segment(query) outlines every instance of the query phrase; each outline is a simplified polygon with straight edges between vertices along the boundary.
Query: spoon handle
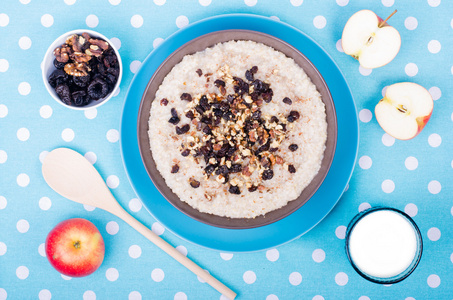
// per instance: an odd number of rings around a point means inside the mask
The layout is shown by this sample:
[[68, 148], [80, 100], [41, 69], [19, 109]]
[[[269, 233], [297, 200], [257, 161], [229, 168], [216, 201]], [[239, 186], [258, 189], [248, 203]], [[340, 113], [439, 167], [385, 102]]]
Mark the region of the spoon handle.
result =
[[[199, 266], [178, 251], [172, 246], [149, 229], [127, 212], [119, 205], [108, 211], [120, 218], [131, 226], [157, 246], [180, 263], [195, 274], [207, 282], [211, 286], [229, 299], [233, 300], [238, 295]], [[112, 198], [114, 196], [110, 194]]]

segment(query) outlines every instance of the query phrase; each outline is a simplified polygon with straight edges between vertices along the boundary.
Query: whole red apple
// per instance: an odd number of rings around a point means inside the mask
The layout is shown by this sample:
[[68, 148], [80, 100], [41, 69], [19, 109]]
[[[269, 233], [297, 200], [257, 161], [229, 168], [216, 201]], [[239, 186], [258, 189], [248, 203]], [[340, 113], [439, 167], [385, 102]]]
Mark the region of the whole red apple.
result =
[[73, 218], [61, 222], [48, 233], [45, 245], [46, 255], [51, 265], [59, 272], [65, 275], [73, 277], [81, 277], [89, 275], [99, 268], [103, 261], [105, 252], [105, 247], [103, 239], [99, 231], [95, 225], [86, 219], [78, 218]]

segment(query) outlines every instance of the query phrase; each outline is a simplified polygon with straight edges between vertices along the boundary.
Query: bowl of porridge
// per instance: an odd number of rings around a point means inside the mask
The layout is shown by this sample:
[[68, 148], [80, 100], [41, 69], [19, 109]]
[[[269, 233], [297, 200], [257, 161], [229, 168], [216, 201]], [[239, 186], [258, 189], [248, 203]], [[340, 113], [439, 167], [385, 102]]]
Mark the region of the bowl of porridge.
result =
[[235, 229], [253, 228], [270, 224], [287, 216], [305, 204], [321, 185], [328, 172], [334, 156], [337, 136], [337, 124], [334, 105], [328, 88], [319, 72], [304, 55], [287, 43], [270, 35], [248, 30], [226, 30], [203, 35], [180, 47], [167, 58], [152, 76], [141, 100], [138, 118], [138, 142], [142, 159], [149, 176], [162, 195], [179, 210], [197, 220], [213, 226]]

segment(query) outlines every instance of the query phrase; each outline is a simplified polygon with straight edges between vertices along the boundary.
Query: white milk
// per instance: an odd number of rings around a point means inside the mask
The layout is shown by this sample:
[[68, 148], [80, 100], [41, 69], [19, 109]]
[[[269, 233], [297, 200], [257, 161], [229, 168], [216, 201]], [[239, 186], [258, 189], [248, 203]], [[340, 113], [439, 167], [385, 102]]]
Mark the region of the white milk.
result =
[[397, 275], [405, 271], [411, 264], [417, 252], [417, 238], [415, 230], [411, 223], [403, 216], [391, 210], [380, 210], [368, 214], [358, 221], [349, 236], [349, 250], [350, 256], [355, 265], [364, 273], [375, 277], [384, 278], [389, 278]]

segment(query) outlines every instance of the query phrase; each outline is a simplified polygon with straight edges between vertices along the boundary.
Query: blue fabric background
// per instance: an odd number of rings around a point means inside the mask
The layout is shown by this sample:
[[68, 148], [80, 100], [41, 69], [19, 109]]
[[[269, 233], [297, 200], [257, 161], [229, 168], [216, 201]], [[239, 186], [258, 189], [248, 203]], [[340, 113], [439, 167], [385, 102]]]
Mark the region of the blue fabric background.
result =
[[[72, 148], [89, 157], [111, 187], [113, 193], [123, 206], [137, 218], [206, 269], [239, 294], [238, 299], [406, 299], [451, 299], [453, 295], [453, 129], [453, 55], [453, 2], [445, 0], [320, 1], [208, 0], [193, 1], [85, 0], [3, 0], [0, 8], [0, 299], [221, 299], [219, 294], [120, 220], [106, 212], [73, 203], [59, 196], [46, 185], [41, 174], [41, 161], [47, 151], [63, 146]], [[130, 186], [122, 165], [118, 140], [119, 122], [127, 88], [139, 64], [159, 42], [185, 24], [185, 15], [190, 23], [216, 14], [243, 12], [276, 17], [302, 30], [318, 42], [336, 61], [350, 85], [360, 117], [360, 141], [357, 165], [347, 191], [334, 209], [319, 225], [296, 241], [267, 251], [227, 254], [205, 249], [180, 239], [160, 226], [141, 206]], [[123, 61], [124, 71], [120, 93], [103, 106], [85, 113], [67, 109], [58, 104], [49, 96], [42, 82], [40, 65], [45, 52], [54, 39], [63, 33], [78, 28], [91, 28], [115, 40]], [[409, 278], [398, 284], [383, 286], [368, 282], [353, 271], [344, 252], [344, 229], [358, 210], [377, 205], [391, 206], [405, 211], [412, 216], [420, 228], [424, 241], [424, 253], [419, 266]], [[72, 279], [62, 276], [50, 266], [42, 250], [47, 233], [59, 222], [70, 217], [82, 217], [90, 220], [100, 229], [106, 244], [106, 257], [100, 269], [88, 277]], [[340, 51], [339, 42], [344, 24], [353, 13], [366, 7], [384, 18], [397, 8], [399, 12], [389, 21], [402, 35], [402, 47], [396, 58], [388, 65], [370, 72], [360, 68], [357, 62]], [[429, 89], [435, 100], [432, 118], [419, 136], [409, 141], [395, 141], [384, 133], [377, 123], [373, 111], [386, 86], [401, 81], [415, 82]]]

